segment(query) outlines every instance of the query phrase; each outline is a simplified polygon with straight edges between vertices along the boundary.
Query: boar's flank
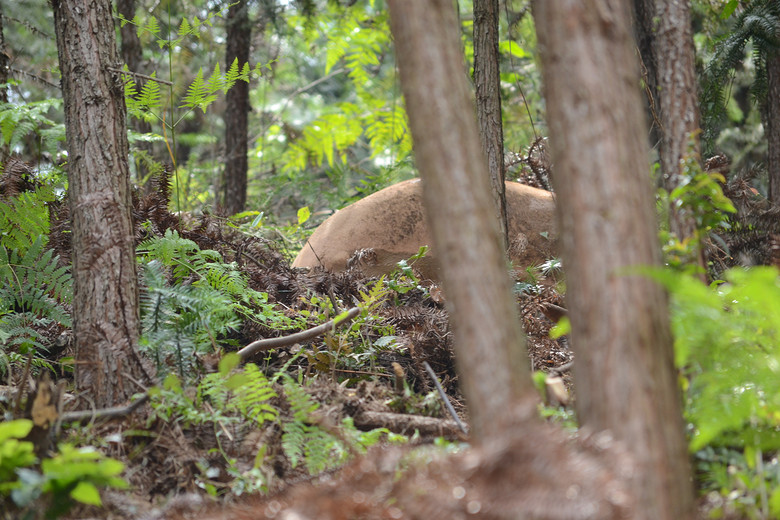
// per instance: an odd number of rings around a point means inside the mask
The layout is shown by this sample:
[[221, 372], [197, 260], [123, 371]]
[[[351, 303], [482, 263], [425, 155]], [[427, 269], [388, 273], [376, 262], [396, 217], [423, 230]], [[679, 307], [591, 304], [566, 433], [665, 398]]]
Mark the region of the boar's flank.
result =
[[[292, 267], [312, 267], [321, 266], [332, 272], [345, 271], [349, 259], [359, 250], [366, 250], [359, 258], [359, 266], [368, 276], [379, 276], [393, 271], [397, 262], [413, 255], [424, 245], [433, 245], [425, 219], [420, 179], [413, 179], [390, 186], [336, 212], [317, 228], [294, 261]], [[510, 246], [509, 256], [517, 273], [522, 276], [527, 266], [536, 265], [557, 255], [557, 241], [554, 200], [552, 193], [513, 182], [506, 182], [507, 214]], [[425, 257], [414, 264], [424, 278], [439, 281], [439, 261], [435, 250], [431, 249]]]

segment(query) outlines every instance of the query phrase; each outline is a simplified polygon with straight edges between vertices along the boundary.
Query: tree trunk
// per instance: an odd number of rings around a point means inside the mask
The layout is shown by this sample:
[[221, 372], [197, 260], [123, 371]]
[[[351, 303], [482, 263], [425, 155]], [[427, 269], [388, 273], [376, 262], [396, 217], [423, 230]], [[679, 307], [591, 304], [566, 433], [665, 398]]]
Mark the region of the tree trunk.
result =
[[[651, 63], [654, 78], [650, 78], [651, 68], [648, 66], [648, 79], [660, 122], [660, 158], [663, 186], [670, 193], [682, 183], [682, 160], [692, 153], [698, 158], [700, 152], [698, 95], [689, 0], [634, 0], [634, 9], [638, 16], [637, 23], [641, 56], [645, 64]], [[696, 223], [690, 215], [676, 207], [669, 208], [670, 230], [681, 241], [693, 236], [696, 231]], [[696, 261], [702, 269], [706, 268], [702, 247], [697, 244]], [[692, 141], [693, 149], [688, 148]]]
[[480, 146], [475, 117], [474, 99], [469, 84], [459, 36], [456, 14], [451, 0], [390, 0], [391, 28], [395, 42], [402, 87], [415, 145], [415, 160], [423, 180], [423, 189], [429, 224], [436, 249], [443, 259], [442, 276], [455, 336], [456, 361], [459, 368], [461, 387], [468, 404], [473, 434], [478, 441], [499, 437], [515, 417], [515, 412], [534, 415], [536, 396], [529, 375], [528, 360], [516, 307], [511, 293], [499, 228], [491, 200], [486, 163]]
[[76, 344], [76, 385], [79, 390], [87, 392], [95, 406], [102, 407], [118, 404], [140, 390], [136, 383], [145, 384], [151, 380], [136, 349], [139, 332], [138, 295], [132, 221], [125, 105], [121, 76], [108, 70], [120, 66], [116, 48], [116, 40], [110, 0], [53, 0], [53, 6], [64, 102], [68, 161], [69, 197], [71, 209], [74, 294], [73, 300], [74, 332]]
[[659, 144], [662, 138], [662, 131], [657, 102], [659, 95], [657, 76], [657, 66], [655, 52], [655, 38], [656, 24], [654, 20], [655, 14], [655, 0], [633, 0], [634, 12], [634, 32], [641, 60], [641, 66], [642, 77], [645, 83], [645, 89], [647, 100], [647, 106], [650, 124], [650, 145], [654, 148]]
[[[247, 193], [248, 145], [248, 115], [251, 108], [249, 102], [249, 83], [239, 80], [227, 93], [226, 100], [227, 105], [224, 118], [225, 124], [225, 154], [226, 158], [221, 212], [227, 215], [238, 213], [245, 209]], [[246, 0], [240, 0], [230, 6], [226, 20], [227, 32], [226, 71], [237, 58], [239, 67], [248, 62], [251, 37], [251, 28]]]
[[[146, 73], [142, 68], [143, 49], [137, 33], [137, 26], [129, 23], [120, 28], [121, 42], [120, 54], [131, 72]], [[133, 20], [136, 11], [135, 0], [117, 0], [117, 11], [128, 20]], [[134, 117], [130, 123], [134, 131], [140, 134], [151, 133], [151, 126], [148, 122]], [[148, 170], [142, 161], [136, 161], [136, 183], [144, 186]], [[151, 143], [140, 142], [133, 145], [151, 155], [152, 149]], [[144, 82], [136, 77], [134, 79], [140, 92]]]
[[768, 86], [766, 104], [767, 137], [768, 145], [768, 157], [767, 162], [769, 181], [769, 200], [775, 204], [780, 204], [780, 52], [775, 52], [767, 56], [767, 80]]
[[[2, 2], [0, 2], [0, 84], [7, 84], [9, 77], [8, 71], [9, 63], [9, 57], [6, 46], [4, 37], [3, 14]], [[9, 147], [4, 140], [0, 145], [0, 167], [4, 167], [9, 155]], [[0, 103], [8, 103], [8, 90], [7, 86], [0, 87]]]
[[635, 518], [678, 520], [693, 517], [693, 493], [677, 383], [675, 374], [666, 298], [661, 288], [646, 277], [629, 272], [640, 266], [661, 266], [656, 233], [653, 193], [648, 174], [646, 129], [637, 82], [639, 76], [630, 29], [630, 5], [616, 0], [562, 0], [555, 2], [541, 0], [534, 3], [555, 171], [554, 182], [557, 194], [573, 343], [578, 351], [574, 369], [578, 416], [583, 427], [597, 431], [609, 429], [620, 442], [637, 447], [635, 477], [630, 483], [638, 505]]
[[473, 38], [474, 46], [474, 77], [476, 96], [477, 115], [483, 152], [486, 156], [497, 218], [505, 247], [508, 246], [505, 186], [505, 171], [503, 147], [503, 135], [500, 87], [498, 18], [499, 20], [499, 0], [475, 0], [473, 8], [474, 16]]

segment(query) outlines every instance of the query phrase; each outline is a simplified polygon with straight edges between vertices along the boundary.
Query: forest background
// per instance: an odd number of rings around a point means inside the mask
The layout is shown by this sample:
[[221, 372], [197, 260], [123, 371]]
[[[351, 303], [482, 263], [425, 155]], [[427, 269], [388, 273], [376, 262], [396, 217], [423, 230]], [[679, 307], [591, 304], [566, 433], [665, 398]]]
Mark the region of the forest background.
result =
[[[123, 59], [137, 75], [126, 75], [132, 177], [139, 197], [163, 194], [178, 217], [195, 221], [204, 213], [215, 215], [212, 221], [255, 238], [270, 239], [289, 261], [313, 226], [334, 210], [416, 173], [386, 9], [382, 2], [261, 2], [116, 4], [115, 20]], [[675, 239], [664, 220], [670, 199], [689, 208], [697, 223], [698, 238], [744, 263], [774, 263], [772, 212], [751, 223], [726, 217], [733, 208], [719, 193], [740, 186], [753, 195], [771, 196], [772, 98], [779, 15], [771, 2], [690, 2], [701, 103], [703, 157], [726, 156], [729, 166], [702, 171], [691, 165], [689, 182], [679, 192], [658, 192], [661, 240], [671, 272], [653, 274], [674, 292], [672, 317], [692, 451], [705, 510], [752, 517], [780, 515], [776, 429], [779, 405], [774, 378], [777, 367], [777, 282], [770, 271], [724, 273], [729, 262], [710, 261], [710, 278], [731, 283], [710, 288], [695, 281], [698, 245]], [[3, 2], [2, 7], [7, 83], [0, 109], [4, 165], [21, 158], [31, 189], [3, 195], [3, 274], [20, 286], [17, 265], [42, 273], [39, 278], [22, 276], [30, 293], [4, 291], [2, 308], [3, 376], [12, 388], [27, 372], [67, 373], [69, 361], [51, 353], [53, 345], [70, 326], [68, 275], [37, 236], [50, 233], [47, 204], [59, 199], [67, 188], [64, 118], [52, 11], [45, 2]], [[206, 395], [222, 385], [234, 392], [227, 366], [218, 371], [226, 381], [204, 378], [202, 356], [251, 340], [239, 322], [261, 307], [266, 336], [300, 328], [313, 313], [317, 324], [337, 313], [323, 296], [308, 296], [309, 314], [289, 316], [266, 292], [250, 293], [228, 261], [170, 232], [138, 244], [139, 262], [145, 265], [145, 295], [157, 294], [158, 311], [164, 300], [172, 316], [157, 322], [149, 299], [142, 301], [143, 349], [157, 364], [158, 373], [177, 372], [160, 388], [166, 399], [154, 401], [156, 418], [187, 424], [209, 422], [205, 417], [175, 419], [225, 395], [187, 398], [185, 387]], [[534, 21], [528, 2], [501, 2], [499, 54], [507, 178], [522, 179], [549, 188], [546, 118]], [[301, 457], [312, 474], [329, 467], [323, 460], [339, 451], [347, 459], [349, 440], [322, 437], [329, 431], [308, 416], [307, 407], [317, 407], [296, 391], [306, 385], [270, 375], [301, 360], [267, 358], [265, 376], [246, 368], [241, 377], [257, 379], [256, 409], [223, 411], [284, 425], [283, 452], [293, 469]], [[4, 458], [8, 484], [2, 491], [16, 507], [32, 512], [52, 493], [95, 504], [94, 484], [122, 486], [116, 466], [101, 458], [81, 474], [57, 473], [44, 465], [37, 475], [17, 471], [33, 462]], [[248, 470], [226, 457], [218, 464], [201, 461], [192, 472], [191, 484], [213, 495], [272, 487], [266, 461], [258, 455]], [[365, 369], [396, 336], [373, 329], [368, 348], [340, 357], [346, 335], [305, 363], [327, 374], [338, 368]], [[463, 49], [468, 63], [473, 63], [473, 5], [458, 3]], [[224, 280], [189, 294], [184, 288], [193, 281], [174, 266]], [[273, 384], [282, 384], [293, 409], [282, 412], [271, 403]], [[361, 295], [367, 308], [383, 298], [387, 287], [377, 285]], [[55, 463], [64, 466], [89, 455], [64, 447]], [[14, 439], [24, 438], [19, 429], [0, 436], [7, 453], [19, 451]], [[246, 87], [248, 106], [235, 108], [230, 94]], [[413, 274], [391, 290], [420, 290]], [[110, 445], [103, 434], [92, 432], [82, 444]], [[237, 45], [249, 58], [230, 60], [232, 41], [245, 39]], [[550, 407], [545, 413], [571, 420], [570, 409]], [[232, 135], [247, 115], [245, 136]], [[20, 400], [6, 397], [8, 415]], [[217, 465], [229, 478], [211, 479]], [[678, 278], [677, 272], [694, 272], [694, 278]], [[156, 180], [170, 175], [170, 187]]]

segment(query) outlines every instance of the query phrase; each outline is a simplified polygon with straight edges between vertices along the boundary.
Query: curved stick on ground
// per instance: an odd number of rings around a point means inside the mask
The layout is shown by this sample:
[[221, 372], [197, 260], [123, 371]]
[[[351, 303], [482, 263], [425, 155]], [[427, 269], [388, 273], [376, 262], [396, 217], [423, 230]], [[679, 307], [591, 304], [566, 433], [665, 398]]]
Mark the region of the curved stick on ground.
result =
[[359, 307], [353, 307], [344, 313], [329, 321], [319, 326], [284, 337], [263, 339], [253, 342], [237, 352], [243, 362], [252, 355], [259, 352], [290, 345], [311, 339], [329, 331], [342, 324], [350, 321], [359, 315], [361, 311]]
[[457, 425], [464, 434], [468, 435], [468, 431], [466, 427], [460, 419], [451, 404], [448, 397], [441, 386], [435, 373], [427, 361], [423, 361], [423, 365], [426, 370], [433, 381], [447, 409]]

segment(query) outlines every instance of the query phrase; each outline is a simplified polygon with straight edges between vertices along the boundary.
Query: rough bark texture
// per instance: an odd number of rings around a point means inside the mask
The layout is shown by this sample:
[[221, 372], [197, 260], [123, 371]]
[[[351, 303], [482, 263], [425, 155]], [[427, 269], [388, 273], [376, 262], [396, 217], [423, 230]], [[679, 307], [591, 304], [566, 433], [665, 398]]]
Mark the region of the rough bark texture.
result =
[[780, 204], [780, 52], [776, 52], [767, 57], [767, 78], [768, 86], [766, 104], [768, 155], [767, 163], [769, 179], [769, 200], [776, 204]]
[[68, 158], [69, 199], [71, 207], [74, 293], [73, 310], [76, 347], [76, 383], [79, 390], [85, 391], [97, 407], [111, 406], [125, 400], [140, 389], [134, 382], [145, 384], [149, 379], [136, 350], [139, 329], [138, 292], [131, 218], [131, 202], [123, 84], [119, 75], [109, 72], [106, 68], [119, 66], [110, 0], [54, 0], [53, 5], [64, 101]]
[[[670, 192], [679, 186], [682, 179], [681, 162], [689, 153], [700, 154], [700, 139], [696, 132], [700, 129], [694, 46], [693, 42], [689, 0], [634, 0], [634, 11], [637, 15], [636, 26], [637, 39], [642, 60], [646, 67], [649, 91], [652, 96], [651, 107], [653, 115], [659, 117], [660, 129], [660, 159], [663, 187]], [[691, 237], [697, 228], [694, 219], [677, 208], [671, 207], [669, 211], [671, 231], [681, 240]], [[696, 259], [702, 268], [707, 267], [700, 247]], [[690, 140], [693, 139], [694, 149], [689, 151]]]
[[[698, 103], [697, 84], [689, 0], [656, 0], [655, 18], [657, 25], [655, 32], [655, 40], [657, 67], [658, 103], [660, 110], [663, 137], [660, 156], [665, 188], [670, 191], [679, 186], [681, 179], [681, 161], [689, 152], [689, 144], [693, 133], [700, 129]], [[692, 235], [695, 229], [695, 223], [692, 218], [683, 215], [676, 211], [671, 211], [670, 228], [681, 240]], [[694, 135], [694, 153], [698, 155], [700, 151], [698, 135]]]
[[499, 39], [498, 30], [499, 8], [498, 0], [475, 0], [473, 8], [474, 16], [473, 38], [474, 46], [474, 73], [477, 113], [482, 148], [487, 159], [493, 199], [496, 206], [496, 213], [505, 247], [508, 243], [505, 188], [505, 170], [503, 150], [503, 135], [500, 88], [499, 53], [498, 45]]
[[[145, 73], [142, 66], [143, 56], [143, 49], [137, 33], [137, 26], [127, 23], [120, 29], [121, 43], [120, 51], [122, 59], [127, 65], [130, 72]], [[135, 0], [117, 0], [117, 11], [127, 19], [132, 20], [136, 12]], [[142, 134], [151, 132], [151, 126], [148, 122], [134, 118], [129, 122], [135, 132]], [[139, 185], [144, 183], [148, 171], [142, 162], [136, 161], [136, 167], [137, 177], [136, 181]], [[153, 151], [150, 143], [136, 143], [134, 146], [149, 153]], [[143, 81], [138, 78], [134, 78], [139, 90], [143, 87]]]
[[571, 337], [578, 354], [574, 367], [578, 416], [583, 426], [596, 430], [611, 430], [618, 440], [635, 447], [636, 471], [631, 485], [638, 505], [635, 518], [680, 520], [693, 517], [693, 497], [679, 395], [674, 368], [666, 298], [661, 288], [646, 277], [628, 273], [636, 266], [660, 266], [652, 188], [648, 176], [646, 129], [637, 82], [639, 73], [630, 32], [630, 4], [614, 0], [541, 0], [534, 5], [555, 168], [555, 181], [572, 332]]
[[415, 146], [415, 160], [423, 180], [423, 196], [435, 248], [443, 259], [442, 275], [455, 335], [456, 358], [475, 438], [482, 441], [499, 436], [512, 419], [515, 411], [533, 409], [533, 389], [528, 372], [528, 359], [523, 347], [524, 341], [510, 287], [498, 223], [493, 211], [486, 164], [479, 142], [473, 97], [468, 80], [458, 32], [457, 18], [452, 0], [396, 0], [390, 2], [391, 28], [394, 37], [402, 87]]
[[[249, 97], [249, 83], [239, 80], [226, 94], [225, 128], [226, 161], [224, 176], [224, 186], [221, 211], [225, 214], [231, 215], [245, 210], [247, 193], [248, 145], [248, 115], [250, 110]], [[239, 67], [248, 62], [251, 36], [251, 28], [246, 0], [241, 0], [230, 6], [226, 20], [227, 32], [226, 71], [237, 58]]]
[[650, 124], [650, 139], [651, 147], [655, 148], [661, 140], [660, 116], [658, 112], [657, 99], [659, 95], [657, 77], [657, 68], [654, 44], [656, 25], [654, 21], [655, 11], [655, 0], [634, 0], [634, 31], [638, 49], [640, 54], [642, 69], [642, 77], [646, 84], [645, 89], [647, 100], [647, 106]]
[[[3, 13], [2, 3], [0, 1], [0, 84], [4, 84], [8, 82], [9, 76], [8, 72], [9, 62], [9, 58], [4, 38]], [[3, 141], [0, 145], [0, 164], [4, 166], [9, 154], [9, 146]], [[0, 90], [0, 103], [8, 103], [8, 94], [7, 87], [2, 87]]]

